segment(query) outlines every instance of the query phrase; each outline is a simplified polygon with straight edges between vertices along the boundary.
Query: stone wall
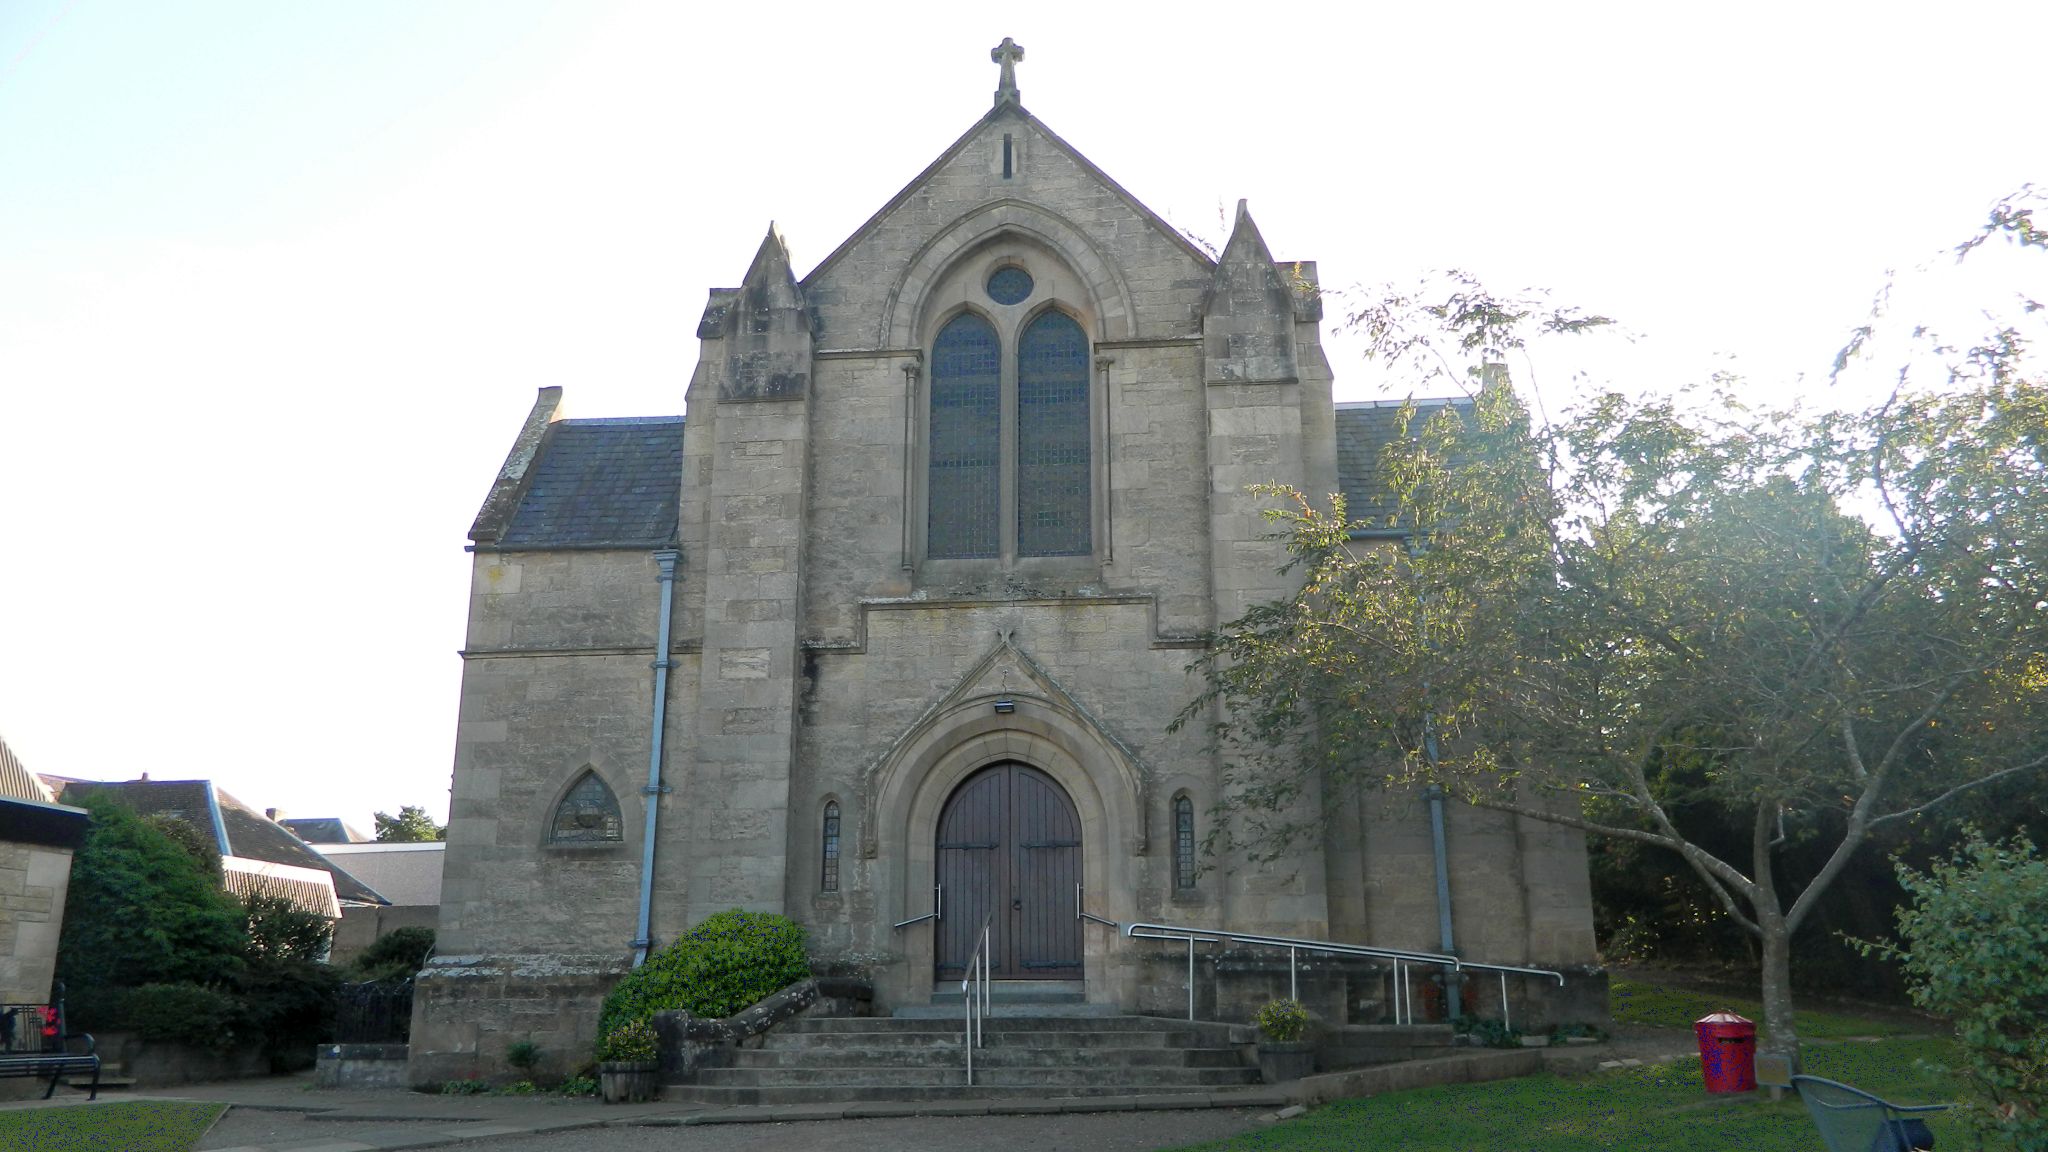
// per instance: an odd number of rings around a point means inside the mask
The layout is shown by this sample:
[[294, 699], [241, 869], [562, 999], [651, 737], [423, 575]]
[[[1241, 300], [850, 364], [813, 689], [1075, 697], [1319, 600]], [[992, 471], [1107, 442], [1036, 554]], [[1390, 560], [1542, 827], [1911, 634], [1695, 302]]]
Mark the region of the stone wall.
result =
[[605, 956], [560, 955], [540, 957], [437, 956], [416, 981], [406, 1080], [415, 1087], [427, 1087], [447, 1081], [508, 1076], [506, 1051], [513, 1042], [532, 1041], [540, 1051], [541, 1061], [533, 1073], [537, 1079], [564, 1078], [594, 1058], [598, 1017], [603, 998], [629, 967], [624, 960]]
[[69, 849], [0, 841], [0, 1003], [47, 1003], [50, 997], [72, 857]]

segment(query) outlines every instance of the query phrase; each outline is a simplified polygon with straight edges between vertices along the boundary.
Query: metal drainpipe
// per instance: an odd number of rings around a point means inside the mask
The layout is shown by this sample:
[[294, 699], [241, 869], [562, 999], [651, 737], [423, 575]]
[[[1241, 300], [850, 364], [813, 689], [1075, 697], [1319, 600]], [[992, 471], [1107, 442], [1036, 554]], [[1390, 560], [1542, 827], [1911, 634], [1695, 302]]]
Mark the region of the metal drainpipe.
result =
[[[1444, 796], [1441, 787], [1432, 784], [1427, 791], [1433, 846], [1441, 951], [1447, 954], [1455, 954], [1451, 903], [1448, 876], [1444, 813]], [[1460, 1018], [1460, 977], [1456, 971], [1445, 972], [1447, 1018], [1454, 1021]], [[1428, 738], [1431, 758], [1434, 763], [1434, 737], [1432, 733]]]
[[[1433, 784], [1425, 790], [1431, 827], [1441, 952], [1455, 954], [1451, 897], [1449, 886], [1444, 810], [1444, 793], [1440, 786]], [[1412, 555], [1424, 546], [1411, 530], [1399, 528], [1353, 529], [1346, 535], [1353, 540], [1398, 540], [1406, 543]], [[1432, 710], [1426, 707], [1423, 718], [1425, 755], [1433, 775], [1438, 763], [1438, 748]], [[1459, 974], [1449, 971], [1445, 976], [1447, 1017], [1453, 1021], [1460, 1017]], [[1418, 592], [1418, 616], [1422, 613], [1423, 605]]]
[[[1432, 782], [1426, 791], [1431, 829], [1441, 952], [1455, 955], [1455, 945], [1448, 869], [1443, 788]], [[1432, 705], [1428, 701], [1429, 686], [1425, 682], [1424, 750], [1433, 780], [1438, 766], [1439, 752]], [[1459, 972], [1453, 970], [1444, 972], [1446, 1019], [1456, 1022], [1461, 1016], [1461, 984]], [[1411, 555], [1419, 551], [1422, 545], [1410, 540]], [[1424, 607], [1422, 596], [1418, 590], [1418, 614], [1422, 614]]]
[[660, 586], [660, 603], [656, 654], [652, 666], [655, 672], [648, 780], [643, 790], [645, 819], [638, 902], [637, 933], [633, 942], [635, 968], [643, 964], [651, 948], [651, 905], [659, 799], [667, 790], [661, 780], [669, 674], [673, 662], [671, 656], [671, 632], [678, 551], [666, 548], [652, 554], [658, 566], [657, 579]]

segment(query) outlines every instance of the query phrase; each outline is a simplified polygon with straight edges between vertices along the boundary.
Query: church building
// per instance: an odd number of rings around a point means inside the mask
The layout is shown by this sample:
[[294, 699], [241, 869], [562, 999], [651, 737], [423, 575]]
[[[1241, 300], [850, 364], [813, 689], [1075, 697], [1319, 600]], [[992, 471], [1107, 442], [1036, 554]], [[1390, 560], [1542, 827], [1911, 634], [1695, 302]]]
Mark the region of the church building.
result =
[[[1314, 261], [1274, 257], [1242, 203], [1220, 259], [1189, 241], [1023, 107], [1016, 78], [1023, 50], [1005, 39], [993, 107], [824, 260], [801, 274], [772, 225], [738, 287], [710, 289], [682, 416], [577, 420], [559, 387], [542, 389], [471, 529], [473, 571], [436, 959], [418, 983], [410, 1074], [415, 1083], [493, 1072], [512, 1041], [587, 1060], [601, 997], [620, 973], [709, 914], [734, 907], [780, 912], [806, 925], [817, 958], [872, 973], [878, 1010], [930, 1001], [936, 983], [955, 989], [986, 922], [995, 981], [1061, 982], [1072, 998], [1136, 1013], [1186, 1014], [1185, 953], [1118, 932], [1135, 921], [1364, 943], [1566, 970], [1599, 1005], [1584, 842], [1578, 833], [1518, 818], [1388, 791], [1346, 798], [1314, 847], [1262, 865], [1200, 855], [1226, 765], [1201, 732], [1167, 726], [1201, 686], [1187, 671], [1210, 630], [1291, 589], [1254, 484], [1284, 483], [1372, 508], [1377, 447], [1402, 431], [1392, 404], [1334, 404]], [[1204, 1017], [1237, 1021], [1288, 983], [1286, 955], [1224, 964], [1205, 946], [1194, 982]], [[1301, 993], [1322, 1016], [1371, 1023], [1397, 995], [1385, 970], [1323, 966]], [[1530, 980], [1516, 1010], [1561, 1013]]]

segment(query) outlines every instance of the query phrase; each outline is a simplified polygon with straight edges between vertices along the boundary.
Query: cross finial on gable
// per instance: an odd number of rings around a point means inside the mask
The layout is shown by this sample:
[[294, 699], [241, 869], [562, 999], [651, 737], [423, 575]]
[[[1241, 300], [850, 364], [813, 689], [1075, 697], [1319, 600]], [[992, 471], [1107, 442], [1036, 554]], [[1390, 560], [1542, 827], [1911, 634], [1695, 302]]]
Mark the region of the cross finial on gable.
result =
[[1003, 41], [991, 51], [991, 60], [1001, 66], [999, 85], [994, 97], [997, 107], [1006, 103], [1020, 104], [1021, 100], [1016, 81], [1015, 65], [1025, 57], [1025, 50], [1009, 37], [1005, 37]]

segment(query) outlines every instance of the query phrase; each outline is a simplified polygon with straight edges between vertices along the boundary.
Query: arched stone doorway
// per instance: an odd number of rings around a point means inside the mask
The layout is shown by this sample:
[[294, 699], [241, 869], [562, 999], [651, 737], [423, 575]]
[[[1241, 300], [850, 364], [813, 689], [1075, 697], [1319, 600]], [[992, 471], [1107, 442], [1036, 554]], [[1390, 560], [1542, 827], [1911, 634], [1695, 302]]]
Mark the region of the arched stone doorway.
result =
[[1082, 877], [1082, 824], [1070, 795], [1051, 775], [1020, 761], [1006, 760], [975, 771], [951, 792], [937, 822], [935, 852], [936, 878], [945, 893], [946, 914], [936, 927], [934, 966], [938, 980], [962, 977], [987, 924], [990, 935], [989, 971], [992, 979], [1021, 980], [1081, 979], [1084, 975], [1082, 925], [1074, 911], [1075, 890]]

